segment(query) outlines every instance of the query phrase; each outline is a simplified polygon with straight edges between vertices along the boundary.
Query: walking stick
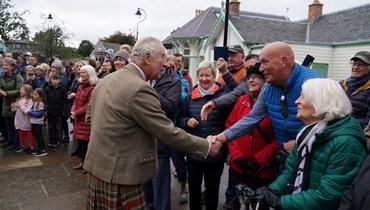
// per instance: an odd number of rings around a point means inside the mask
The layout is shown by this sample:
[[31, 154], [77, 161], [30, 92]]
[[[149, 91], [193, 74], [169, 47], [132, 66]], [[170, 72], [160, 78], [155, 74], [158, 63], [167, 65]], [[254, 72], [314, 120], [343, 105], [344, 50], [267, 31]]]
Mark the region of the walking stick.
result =
[[255, 210], [258, 210], [259, 208], [260, 202], [257, 202]]

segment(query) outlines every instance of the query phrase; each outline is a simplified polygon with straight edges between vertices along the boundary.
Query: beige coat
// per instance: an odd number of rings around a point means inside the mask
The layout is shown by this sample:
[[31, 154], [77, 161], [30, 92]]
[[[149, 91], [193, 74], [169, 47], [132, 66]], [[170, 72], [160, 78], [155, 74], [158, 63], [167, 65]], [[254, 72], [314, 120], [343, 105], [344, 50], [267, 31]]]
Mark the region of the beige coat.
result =
[[158, 96], [155, 91], [142, 77], [139, 71], [133, 64], [129, 64], [123, 69], [108, 75], [97, 85], [92, 95], [91, 106], [91, 133], [89, 146], [84, 164], [84, 168], [105, 182], [126, 185], [133, 185], [142, 184], [152, 179], [156, 173], [157, 169], [157, 156], [156, 139], [162, 139], [164, 143], [174, 148], [203, 157], [207, 155], [209, 149], [209, 145], [208, 141], [202, 138], [190, 135], [178, 128], [174, 127], [172, 121], [167, 118], [161, 108]]

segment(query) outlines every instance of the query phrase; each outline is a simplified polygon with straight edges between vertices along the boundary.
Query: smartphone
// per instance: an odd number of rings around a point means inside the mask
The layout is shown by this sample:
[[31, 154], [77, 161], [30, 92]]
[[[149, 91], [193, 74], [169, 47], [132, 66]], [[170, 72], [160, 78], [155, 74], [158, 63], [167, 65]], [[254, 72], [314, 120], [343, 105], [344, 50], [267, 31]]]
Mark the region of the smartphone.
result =
[[307, 54], [303, 62], [302, 61], [302, 66], [310, 67], [312, 64], [315, 58], [312, 56], [308, 54]]
[[217, 59], [221, 57], [226, 61], [228, 60], [228, 47], [214, 47], [214, 61], [215, 61], [219, 60]]

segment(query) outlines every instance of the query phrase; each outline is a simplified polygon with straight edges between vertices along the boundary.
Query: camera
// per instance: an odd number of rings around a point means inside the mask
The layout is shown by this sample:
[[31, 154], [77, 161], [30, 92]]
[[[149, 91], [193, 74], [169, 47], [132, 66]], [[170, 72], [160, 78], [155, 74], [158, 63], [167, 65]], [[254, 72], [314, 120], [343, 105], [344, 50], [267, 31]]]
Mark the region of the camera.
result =
[[29, 73], [26, 75], [30, 76], [34, 76], [34, 73]]

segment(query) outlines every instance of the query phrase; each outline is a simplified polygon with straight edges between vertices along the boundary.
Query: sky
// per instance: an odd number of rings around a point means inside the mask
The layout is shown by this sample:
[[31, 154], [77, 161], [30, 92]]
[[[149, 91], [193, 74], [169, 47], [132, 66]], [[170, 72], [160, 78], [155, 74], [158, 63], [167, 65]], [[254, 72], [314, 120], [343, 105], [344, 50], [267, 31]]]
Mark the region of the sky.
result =
[[[136, 36], [136, 30], [138, 22], [142, 20], [138, 27], [139, 37], [149, 36], [153, 36], [163, 40], [175, 29], [182, 26], [195, 17], [195, 9], [205, 10], [211, 6], [220, 7], [222, 0], [130, 0], [20, 0], [10, 0], [14, 6], [13, 10], [18, 11], [28, 10], [31, 13], [23, 15], [31, 32], [31, 37], [38, 31], [47, 28], [52, 24], [58, 24], [64, 29], [66, 33], [70, 34], [70, 39], [66, 42], [67, 46], [77, 47], [82, 40], [88, 40], [94, 44], [100, 39], [111, 35], [118, 31]], [[286, 15], [293, 21], [307, 18], [308, 5], [314, 1], [312, 0], [240, 0], [240, 9], [246, 11], [263, 13], [267, 14]], [[326, 14], [370, 3], [369, 0], [320, 0], [323, 5], [323, 14]], [[146, 18], [144, 21], [144, 12], [141, 18], [135, 15], [138, 8], [142, 8], [146, 13]], [[53, 22], [45, 20], [50, 13], [53, 18]]]

